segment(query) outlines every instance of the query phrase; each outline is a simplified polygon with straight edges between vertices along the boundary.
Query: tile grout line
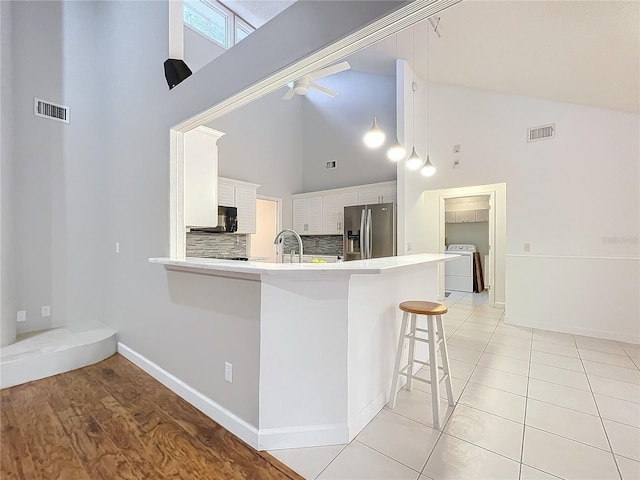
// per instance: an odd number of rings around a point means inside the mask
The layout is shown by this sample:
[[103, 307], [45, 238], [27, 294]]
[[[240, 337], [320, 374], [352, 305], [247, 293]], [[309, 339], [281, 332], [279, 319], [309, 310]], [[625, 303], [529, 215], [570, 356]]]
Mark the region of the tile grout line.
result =
[[523, 423], [522, 438], [520, 458], [519, 480], [521, 480], [522, 474], [522, 469], [524, 453], [525, 442], [525, 438], [527, 414], [529, 394], [529, 387], [531, 368], [531, 360], [533, 349], [533, 342], [534, 332], [532, 329], [529, 350], [529, 356], [528, 369], [526, 390], [524, 412]]
[[[424, 472], [425, 469], [428, 463], [442, 438], [444, 434], [444, 430], [445, 430], [453, 415], [455, 411], [456, 406], [459, 404], [459, 401], [463, 394], [469, 382], [470, 381], [466, 380], [465, 385], [460, 393], [460, 395], [456, 401], [453, 407], [453, 410], [451, 414], [445, 423], [441, 427], [440, 432], [436, 441], [434, 444], [434, 446], [429, 454], [426, 459], [419, 474], [418, 479], [423, 475], [426, 476]], [[459, 328], [466, 323], [471, 314], [470, 314], [464, 322], [457, 327]], [[449, 335], [447, 335], [445, 330], [444, 334], [445, 338], [445, 342], [449, 337]], [[473, 372], [477, 366], [477, 362], [472, 370], [471, 374], [472, 376]], [[477, 306], [474, 310], [474, 312], [477, 308]], [[443, 324], [443, 329], [444, 327], [444, 322]], [[463, 297], [460, 298], [464, 298], [464, 295]], [[440, 399], [437, 400], [440, 401]]]
[[[621, 480], [624, 480], [610, 440], [609, 435], [606, 428], [594, 393], [588, 375], [586, 375], [592, 398], [600, 419], [601, 424], [610, 449], [610, 452], [612, 456], [619, 476]], [[578, 348], [578, 353], [584, 370], [584, 362]], [[577, 348], [577, 341], [576, 346]], [[575, 336], [574, 339], [575, 342]]]

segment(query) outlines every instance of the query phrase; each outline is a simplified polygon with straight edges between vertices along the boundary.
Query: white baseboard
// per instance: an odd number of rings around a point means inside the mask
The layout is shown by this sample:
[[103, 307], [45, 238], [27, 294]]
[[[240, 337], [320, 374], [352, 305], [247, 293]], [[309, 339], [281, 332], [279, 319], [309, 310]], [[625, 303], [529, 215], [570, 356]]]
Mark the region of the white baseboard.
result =
[[640, 336], [630, 338], [628, 334], [615, 332], [607, 330], [593, 329], [569, 325], [564, 324], [560, 326], [558, 324], [550, 322], [541, 322], [523, 321], [505, 316], [505, 324], [551, 331], [555, 332], [572, 334], [598, 338], [623, 342], [630, 343], [640, 344]]
[[337, 424], [335, 425], [325, 425], [283, 428], [277, 429], [261, 429], [259, 432], [259, 450], [275, 450], [282, 449], [332, 445], [345, 444], [349, 442], [349, 433], [345, 424]]
[[495, 301], [494, 304], [495, 308], [505, 309], [506, 304], [504, 303], [506, 302], [499, 302]]
[[259, 446], [259, 436], [256, 428], [190, 386], [145, 357], [120, 342], [118, 342], [118, 352], [196, 408], [257, 450]]

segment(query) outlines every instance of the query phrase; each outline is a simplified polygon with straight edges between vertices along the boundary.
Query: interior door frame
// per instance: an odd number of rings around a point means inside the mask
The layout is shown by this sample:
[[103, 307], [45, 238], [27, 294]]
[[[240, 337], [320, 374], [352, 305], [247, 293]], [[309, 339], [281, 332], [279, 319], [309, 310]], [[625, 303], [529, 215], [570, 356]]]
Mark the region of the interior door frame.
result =
[[[258, 194], [256, 196], [256, 200], [263, 200], [272, 201], [277, 203], [276, 212], [276, 230], [279, 232], [282, 228], [282, 198]], [[247, 256], [250, 257], [251, 255], [251, 233], [247, 237]], [[281, 253], [279, 250], [279, 245], [276, 248], [276, 257], [279, 257]], [[256, 217], [256, 223], [257, 221], [257, 215]]]
[[[488, 189], [484, 190], [480, 189], [471, 193], [459, 194], [461, 193], [441, 194], [439, 197], [439, 251], [444, 252], [446, 247], [445, 242], [446, 219], [445, 208], [445, 201], [448, 199], [481, 196], [489, 196], [489, 223], [488, 228], [489, 232], [489, 256], [488, 260], [489, 264], [489, 306], [495, 307], [495, 274], [496, 270], [495, 251], [496, 201], [496, 189]], [[445, 298], [444, 287], [444, 281], [440, 281], [441, 292], [439, 292], [439, 296], [443, 299]], [[442, 277], [444, 277], [444, 264], [442, 270]]]

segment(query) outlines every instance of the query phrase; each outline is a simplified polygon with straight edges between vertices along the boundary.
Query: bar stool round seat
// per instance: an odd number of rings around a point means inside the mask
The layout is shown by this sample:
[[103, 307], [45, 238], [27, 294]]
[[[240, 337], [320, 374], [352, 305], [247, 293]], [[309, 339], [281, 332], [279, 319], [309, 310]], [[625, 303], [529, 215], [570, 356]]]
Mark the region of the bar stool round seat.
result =
[[[399, 337], [389, 403], [389, 408], [394, 409], [397, 396], [399, 377], [403, 375], [407, 380], [404, 388], [410, 391], [415, 380], [431, 384], [431, 390], [433, 421], [434, 428], [439, 430], [441, 424], [440, 417], [439, 384], [444, 380], [449, 405], [454, 406], [449, 362], [445, 334], [441, 315], [448, 313], [447, 305], [426, 301], [414, 300], [400, 303], [399, 308], [403, 313], [401, 328]], [[418, 360], [416, 356], [416, 342], [428, 343], [428, 361]], [[414, 369], [415, 364], [429, 368], [429, 380], [417, 375]], [[417, 327], [417, 316], [426, 316], [426, 329]], [[409, 348], [406, 365], [401, 366], [403, 360], [406, 340], [408, 340]], [[441, 354], [441, 365], [438, 365], [437, 354], [439, 350]], [[440, 371], [444, 372], [442, 377]]]
[[448, 310], [446, 305], [433, 302], [423, 301], [406, 301], [401, 303], [400, 303], [399, 307], [402, 311], [414, 314], [421, 315], [430, 315], [434, 316], [446, 314]]

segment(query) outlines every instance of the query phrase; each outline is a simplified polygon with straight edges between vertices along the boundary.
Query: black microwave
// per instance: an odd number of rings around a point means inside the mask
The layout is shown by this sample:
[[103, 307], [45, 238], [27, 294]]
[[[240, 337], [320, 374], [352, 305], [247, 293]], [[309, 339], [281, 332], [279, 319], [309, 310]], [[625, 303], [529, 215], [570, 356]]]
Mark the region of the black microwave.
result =
[[237, 207], [218, 206], [218, 225], [215, 227], [190, 227], [190, 232], [218, 233], [233, 233], [237, 231], [238, 224], [237, 217]]

